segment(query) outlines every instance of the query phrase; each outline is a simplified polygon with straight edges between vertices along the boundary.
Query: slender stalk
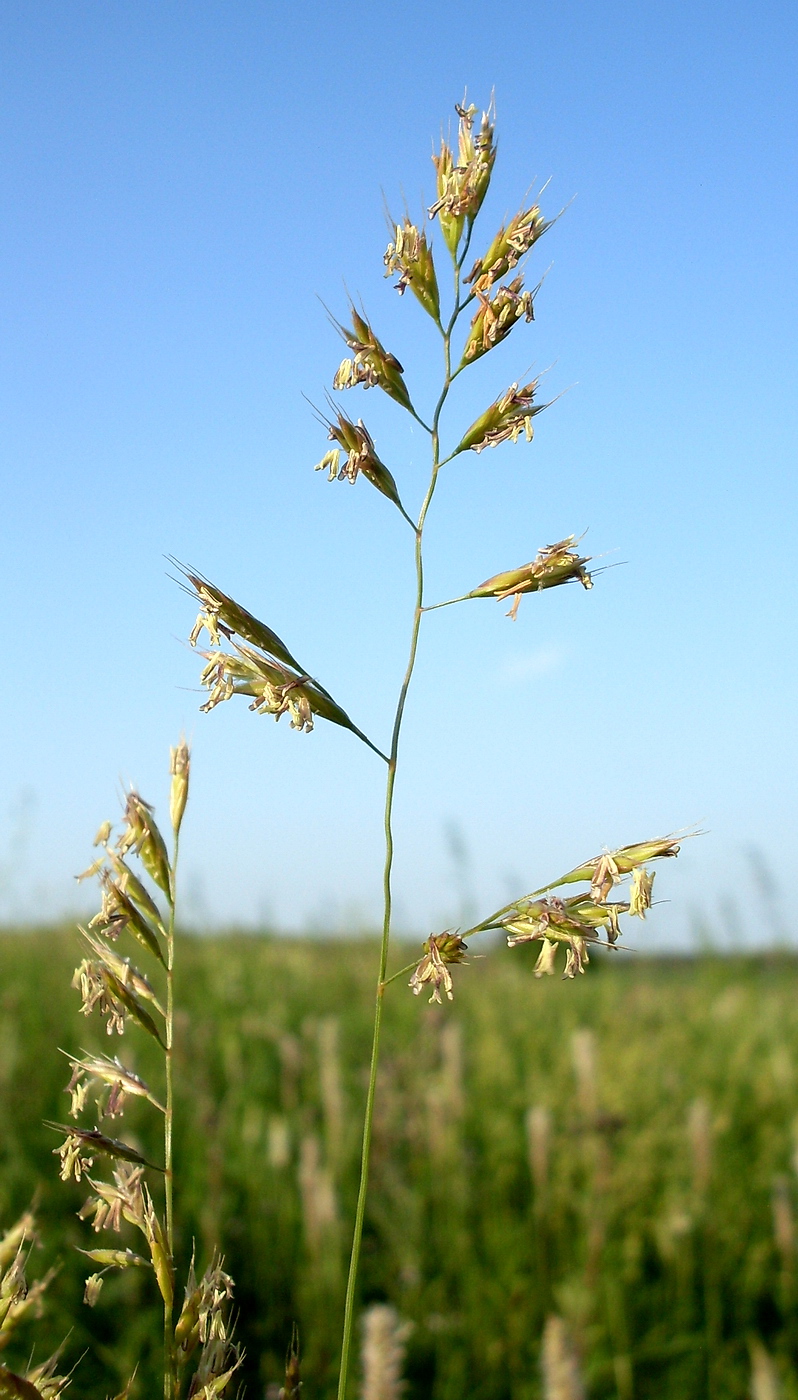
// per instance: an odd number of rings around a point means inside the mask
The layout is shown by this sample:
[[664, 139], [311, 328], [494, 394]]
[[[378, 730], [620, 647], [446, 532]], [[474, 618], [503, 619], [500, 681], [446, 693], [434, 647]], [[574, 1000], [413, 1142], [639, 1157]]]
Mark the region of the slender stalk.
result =
[[427, 605], [423, 608], [423, 612], [427, 612], [450, 606], [470, 599], [474, 596], [471, 594], [467, 594], [431, 605]]
[[377, 984], [370, 1070], [364, 1119], [359, 1186], [345, 1300], [343, 1335], [337, 1400], [345, 1400], [354, 1316], [357, 1278], [367, 1195], [375, 1094], [378, 1070], [383, 1003], [390, 938], [392, 909], [392, 873], [394, 846], [392, 826], [393, 804], [400, 737], [406, 701], [416, 661], [421, 619], [424, 611], [423, 536], [424, 524], [434, 493], [440, 468], [443, 464], [440, 457], [439, 420], [452, 381], [451, 360], [451, 334], [460, 311], [459, 287], [460, 269], [468, 244], [455, 268], [454, 306], [448, 327], [439, 326], [443, 340], [445, 368], [444, 383], [432, 418], [432, 472], [415, 531], [416, 594], [408, 662], [397, 701], [388, 764], [384, 815], [385, 855], [383, 878], [384, 913]]
[[418, 964], [418, 956], [412, 962], [406, 965], [390, 976], [386, 978], [382, 985], [385, 988], [400, 977], [414, 970]]
[[[179, 833], [174, 834], [174, 848], [171, 872], [171, 895], [167, 930], [165, 1056], [166, 1097], [164, 1125], [165, 1207], [165, 1227], [170, 1263], [174, 1265], [173, 1163], [173, 1128], [174, 1106], [173, 1063], [174, 1022], [174, 958], [175, 936], [175, 893], [179, 843]], [[176, 1367], [172, 1308], [164, 1302], [164, 1400], [174, 1400]]]

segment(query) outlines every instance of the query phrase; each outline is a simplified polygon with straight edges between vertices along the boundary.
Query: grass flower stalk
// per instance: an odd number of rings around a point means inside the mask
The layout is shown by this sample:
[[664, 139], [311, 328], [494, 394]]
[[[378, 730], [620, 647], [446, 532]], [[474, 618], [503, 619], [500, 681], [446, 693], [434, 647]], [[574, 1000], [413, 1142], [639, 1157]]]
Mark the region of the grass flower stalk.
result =
[[[425, 603], [424, 529], [442, 470], [463, 454], [534, 439], [534, 417], [549, 405], [536, 402], [537, 379], [522, 385], [520, 377], [453, 439], [450, 451], [443, 446], [443, 415], [454, 381], [535, 318], [535, 302], [542, 283], [526, 288], [524, 262], [550, 225], [535, 203], [501, 226], [465, 278], [463, 274], [477, 221], [489, 188], [496, 155], [493, 101], [476, 124], [477, 107], [464, 103], [456, 107], [459, 123], [456, 144], [443, 139], [434, 159], [437, 197], [427, 213], [451, 259], [451, 297], [448, 315], [443, 311], [442, 284], [431, 237], [406, 217], [403, 224], [390, 223], [392, 239], [383, 259], [388, 276], [399, 274], [398, 294], [409, 288], [441, 338], [443, 377], [431, 415], [419, 413], [402, 364], [377, 334], [368, 316], [350, 303], [347, 323], [330, 318], [349, 352], [333, 374], [333, 392], [379, 389], [429, 434], [431, 473], [415, 520], [394, 471], [381, 459], [365, 422], [348, 416], [328, 397], [332, 417], [319, 416], [333, 444], [316, 467], [328, 471], [329, 481], [365, 481], [402, 516], [414, 534], [415, 583], [407, 663], [397, 697], [389, 745], [383, 750], [362, 731], [317, 680], [305, 671], [276, 634], [200, 575], [182, 570], [201, 608], [189, 640], [193, 646], [204, 629], [211, 639], [201, 680], [211, 693], [202, 708], [207, 711], [238, 694], [249, 698], [252, 711], [279, 719], [287, 712], [292, 729], [309, 735], [317, 717], [346, 728], [387, 763], [384, 809], [383, 912], [357, 1196], [345, 1298], [337, 1400], [346, 1400], [365, 1214], [386, 988], [410, 970], [412, 991], [432, 990], [430, 1000], [453, 999], [452, 968], [465, 960], [466, 938], [494, 928], [503, 931], [511, 948], [531, 942], [540, 944], [536, 975], [552, 974], [560, 945], [565, 946], [565, 978], [585, 972], [592, 946], [616, 947], [622, 914], [644, 919], [653, 895], [649, 863], [679, 852], [673, 836], [605, 852], [500, 909], [462, 934], [456, 929], [430, 934], [417, 961], [388, 978], [393, 902], [394, 806], [404, 715], [417, 661], [421, 623], [427, 611], [480, 599], [512, 600], [509, 615], [515, 621], [522, 596], [577, 582], [588, 592], [594, 581], [572, 533], [539, 550], [530, 563], [501, 572], [445, 603]], [[627, 876], [632, 880], [628, 901], [607, 898]], [[466, 310], [471, 317], [463, 332], [459, 323]], [[582, 883], [586, 888], [573, 894], [568, 887]]]
[[[83, 1014], [100, 1013], [108, 1035], [124, 1033], [129, 1022], [156, 1041], [163, 1054], [164, 1103], [155, 1095], [141, 1077], [115, 1057], [88, 1055], [71, 1059], [70, 1115], [77, 1118], [93, 1105], [97, 1118], [97, 1127], [50, 1124], [66, 1135], [56, 1152], [60, 1159], [62, 1180], [86, 1178], [92, 1193], [79, 1213], [98, 1232], [131, 1226], [142, 1235], [146, 1249], [141, 1255], [128, 1248], [99, 1248], [82, 1251], [100, 1268], [86, 1281], [85, 1302], [93, 1307], [99, 1299], [105, 1274], [111, 1269], [143, 1268], [151, 1272], [163, 1303], [163, 1400], [215, 1400], [223, 1395], [242, 1359], [230, 1338], [228, 1312], [233, 1283], [215, 1255], [198, 1282], [191, 1262], [183, 1304], [175, 1323], [176, 1262], [174, 1188], [174, 1085], [176, 897], [180, 832], [189, 790], [190, 752], [184, 739], [171, 752], [170, 816], [172, 829], [171, 855], [156, 822], [153, 808], [133, 789], [127, 794], [121, 832], [114, 841], [112, 823], [104, 822], [95, 841], [103, 853], [80, 878], [98, 876], [102, 897], [101, 908], [82, 933], [89, 956], [77, 968], [72, 984], [81, 993]], [[145, 1100], [163, 1117], [163, 1164], [151, 1162], [131, 1144], [104, 1131], [104, 1121], [122, 1115], [127, 1096]], [[163, 1000], [154, 983], [113, 945], [127, 937], [148, 955], [155, 978], [163, 984]], [[96, 1161], [110, 1161], [112, 1180], [104, 1179], [94, 1170]], [[158, 1210], [156, 1179], [163, 1180], [163, 1210]], [[132, 865], [137, 857], [141, 874]]]

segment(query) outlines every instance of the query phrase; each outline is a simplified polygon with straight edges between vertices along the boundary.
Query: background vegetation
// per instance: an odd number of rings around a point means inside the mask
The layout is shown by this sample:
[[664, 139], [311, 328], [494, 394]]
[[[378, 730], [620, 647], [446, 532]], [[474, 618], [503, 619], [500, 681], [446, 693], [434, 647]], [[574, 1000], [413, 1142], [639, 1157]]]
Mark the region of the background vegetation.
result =
[[[412, 1324], [407, 1366], [409, 1400], [525, 1400], [540, 1395], [538, 1349], [545, 1316], [554, 1308], [568, 1318], [580, 1343], [590, 1397], [724, 1400], [748, 1394], [749, 1348], [759, 1337], [775, 1356], [787, 1397], [797, 1396], [796, 1202], [798, 963], [787, 954], [653, 961], [622, 953], [575, 983], [535, 982], [522, 949], [512, 960], [498, 952], [459, 971], [453, 1007], [426, 1007], [397, 983], [387, 993], [385, 1048], [362, 1276], [362, 1302], [388, 1298]], [[327, 1397], [334, 1388], [341, 1301], [354, 1200], [375, 953], [372, 943], [218, 938], [182, 940], [180, 986], [191, 991], [179, 1014], [178, 1217], [185, 1227], [178, 1251], [187, 1258], [194, 1235], [201, 1264], [218, 1234], [236, 1284], [248, 1396], [279, 1383], [292, 1319], [302, 1333], [306, 1397]], [[157, 1369], [161, 1323], [154, 1283], [137, 1270], [108, 1279], [94, 1312], [79, 1304], [87, 1265], [73, 1246], [92, 1247], [91, 1231], [74, 1216], [86, 1193], [60, 1183], [45, 1118], [65, 1119], [68, 1066], [56, 1049], [117, 1049], [78, 1015], [78, 997], [68, 986], [78, 952], [73, 929], [0, 935], [0, 1223], [7, 1224], [39, 1192], [43, 1243], [31, 1260], [33, 1277], [56, 1255], [63, 1263], [36, 1339], [37, 1353], [70, 1330], [70, 1356], [84, 1353], [74, 1387], [81, 1400], [105, 1400], [141, 1353], [139, 1395], [149, 1395]], [[124, 1052], [147, 1077], [158, 1072], [141, 1037], [127, 1036]], [[147, 1150], [146, 1124], [129, 1110], [126, 1135]], [[16, 1350], [25, 1355], [34, 1335], [28, 1326]]]

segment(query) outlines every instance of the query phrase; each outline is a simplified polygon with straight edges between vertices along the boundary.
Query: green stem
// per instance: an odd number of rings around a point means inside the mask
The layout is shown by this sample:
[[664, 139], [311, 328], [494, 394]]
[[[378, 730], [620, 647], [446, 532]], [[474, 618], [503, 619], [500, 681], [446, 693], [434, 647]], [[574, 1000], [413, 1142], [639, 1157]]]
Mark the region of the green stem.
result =
[[450, 338], [459, 308], [459, 268], [455, 273], [455, 306], [450, 323], [444, 334], [445, 379], [432, 421], [432, 473], [415, 530], [416, 596], [408, 663], [399, 694], [394, 721], [388, 766], [384, 815], [385, 855], [383, 878], [384, 913], [377, 986], [370, 1069], [363, 1129], [360, 1176], [345, 1301], [343, 1335], [337, 1400], [345, 1400], [354, 1317], [357, 1280], [368, 1186], [369, 1165], [382, 1019], [383, 1000], [390, 939], [392, 907], [392, 872], [394, 849], [392, 825], [393, 803], [400, 736], [406, 701], [415, 666], [423, 607], [423, 533], [426, 516], [434, 493], [440, 468], [439, 418], [451, 384]]
[[[173, 1080], [175, 904], [175, 890], [179, 843], [179, 835], [175, 832], [173, 861], [171, 871], [171, 893], [169, 918], [167, 930], [165, 1056], [166, 1098], [164, 1125], [165, 1204], [165, 1227], [170, 1264], [174, 1270], [173, 1158], [174, 1085]], [[164, 1302], [164, 1400], [174, 1400], [176, 1367], [172, 1308]]]
[[400, 977], [409, 972], [415, 969], [418, 964], [419, 959], [415, 958], [412, 962], [406, 965], [390, 976], [386, 978], [382, 985], [385, 988]]
[[[433, 430], [430, 427], [419, 415], [411, 405], [408, 411], [410, 412], [412, 416], [427, 433], [431, 435]], [[436, 323], [441, 330], [439, 321]]]
[[446, 607], [472, 599], [475, 595], [472, 593], [447, 600], [431, 605], [427, 605], [423, 608], [423, 612], [427, 612], [440, 609]]

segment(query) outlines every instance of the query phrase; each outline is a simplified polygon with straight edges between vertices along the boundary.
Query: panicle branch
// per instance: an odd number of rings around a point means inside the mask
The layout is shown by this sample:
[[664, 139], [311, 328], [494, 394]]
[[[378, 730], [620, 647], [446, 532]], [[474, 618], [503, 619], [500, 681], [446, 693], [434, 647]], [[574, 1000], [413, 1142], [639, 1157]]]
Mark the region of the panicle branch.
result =
[[[503, 908], [463, 933], [454, 930], [431, 936], [423, 946], [423, 953], [409, 984], [416, 996], [427, 982], [434, 988], [430, 1000], [440, 1002], [441, 987], [451, 1001], [454, 992], [449, 965], [465, 961], [463, 954], [466, 947], [464, 939], [490, 929], [500, 929], [506, 934], [508, 947], [538, 941], [541, 945], [534, 976], [553, 975], [559, 946], [564, 945], [566, 954], [564, 980], [585, 972], [591, 946], [615, 947], [621, 933], [620, 916], [626, 914], [644, 919], [651, 905], [654, 874], [645, 867], [652, 861], [676, 856], [681, 846], [674, 835], [600, 854], [545, 886]], [[631, 876], [630, 899], [610, 901], [608, 895], [627, 876]], [[589, 889], [564, 898], [551, 892], [571, 883], [587, 883]]]

